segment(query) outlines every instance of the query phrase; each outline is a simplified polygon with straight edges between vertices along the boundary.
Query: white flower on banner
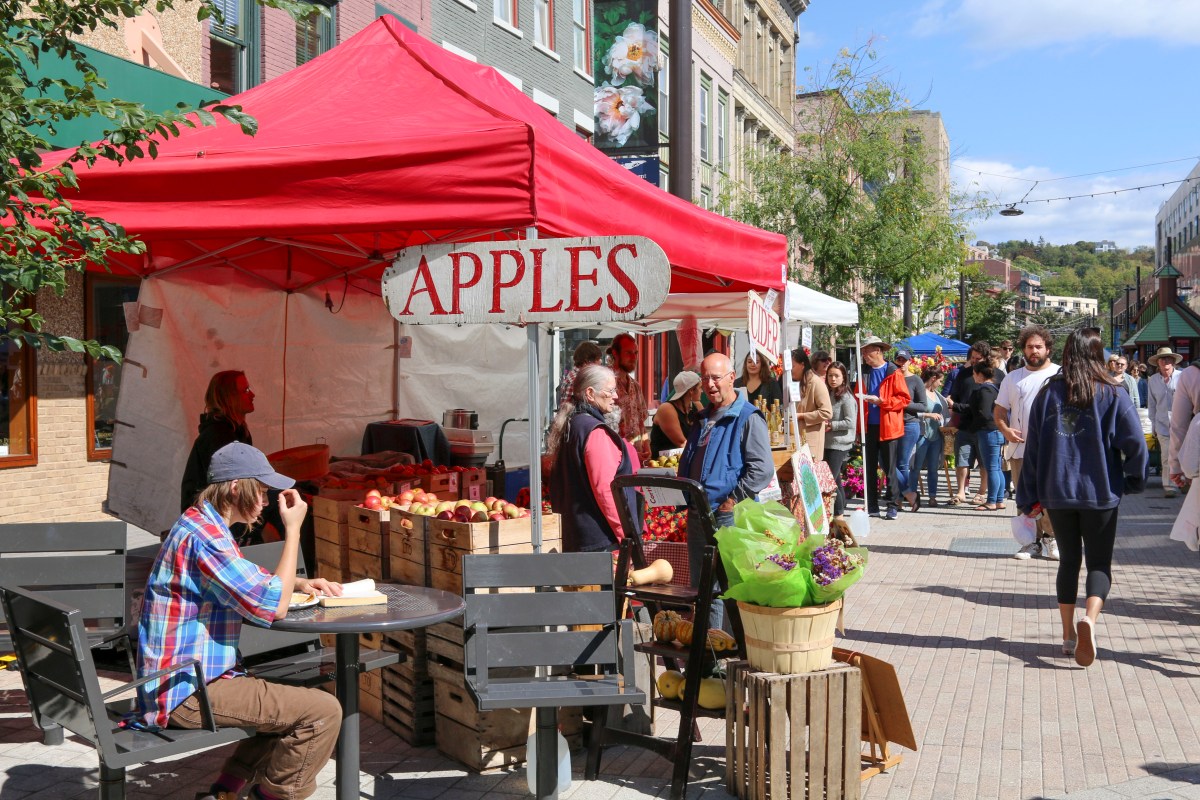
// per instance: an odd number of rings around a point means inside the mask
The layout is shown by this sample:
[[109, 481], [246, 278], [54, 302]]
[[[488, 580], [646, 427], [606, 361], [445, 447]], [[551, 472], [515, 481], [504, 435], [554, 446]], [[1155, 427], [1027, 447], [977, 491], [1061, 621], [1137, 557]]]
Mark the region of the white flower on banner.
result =
[[616, 37], [608, 53], [606, 60], [606, 69], [612, 77], [612, 85], [620, 87], [631, 74], [645, 85], [654, 85], [655, 74], [660, 67], [658, 35], [656, 31], [647, 31], [642, 24], [630, 22], [622, 34]]
[[641, 88], [631, 86], [615, 87], [606, 82], [595, 89], [595, 110], [602, 135], [614, 140], [620, 146], [624, 146], [629, 138], [640, 128], [642, 114], [654, 114], [655, 110], [646, 99]]

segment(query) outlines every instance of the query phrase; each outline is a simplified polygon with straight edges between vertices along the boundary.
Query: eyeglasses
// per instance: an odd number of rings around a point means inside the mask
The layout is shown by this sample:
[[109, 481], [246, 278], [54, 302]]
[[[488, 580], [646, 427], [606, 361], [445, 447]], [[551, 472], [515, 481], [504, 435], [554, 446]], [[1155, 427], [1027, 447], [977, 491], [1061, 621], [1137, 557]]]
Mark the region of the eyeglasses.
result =
[[618, 396], [618, 392], [616, 388], [609, 388], [593, 389], [597, 395], [606, 395], [614, 397], [614, 398]]
[[735, 373], [732, 371], [718, 375], [701, 375], [701, 381], [707, 383], [717, 383], [726, 378], [731, 376]]

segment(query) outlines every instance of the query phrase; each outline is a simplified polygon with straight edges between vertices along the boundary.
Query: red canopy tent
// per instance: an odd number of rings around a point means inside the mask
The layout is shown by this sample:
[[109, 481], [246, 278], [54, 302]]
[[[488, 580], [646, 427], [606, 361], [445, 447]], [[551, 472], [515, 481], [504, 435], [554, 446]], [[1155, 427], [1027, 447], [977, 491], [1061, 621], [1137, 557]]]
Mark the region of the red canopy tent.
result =
[[397, 249], [433, 241], [520, 237], [530, 227], [541, 237], [646, 235], [663, 247], [673, 267], [672, 292], [783, 288], [786, 239], [698, 208], [637, 178], [585, 142], [492, 69], [453, 55], [385, 16], [319, 58], [232, 99], [259, 122], [259, 133], [250, 137], [228, 122], [189, 131], [160, 145], [158, 157], [121, 164], [103, 163], [81, 174], [77, 208], [118, 223], [150, 246], [147, 259], [117, 259], [112, 267], [143, 276], [169, 270], [235, 267], [254, 274], [281, 288], [302, 289], [348, 273], [376, 295], [381, 267]]
[[[336, 452], [355, 452], [365, 423], [394, 415], [438, 419], [445, 408], [479, 402], [480, 428], [496, 430], [504, 418], [526, 416], [526, 333], [489, 326], [430, 326], [416, 333], [390, 319], [379, 297], [381, 272], [402, 248], [439, 241], [620, 235], [646, 235], [661, 245], [672, 265], [672, 292], [699, 292], [783, 288], [786, 239], [700, 209], [633, 176], [582, 140], [490, 68], [461, 59], [385, 17], [319, 58], [231, 100], [257, 119], [260, 133], [250, 138], [229, 122], [192, 130], [161, 144], [157, 159], [99, 165], [80, 173], [75, 208], [117, 222], [148, 245], [146, 255], [113, 257], [110, 271], [142, 277], [139, 304], [165, 312], [160, 328], [143, 327], [131, 336], [116, 414], [108, 506], [118, 516], [151, 531], [173, 522], [178, 485], [209, 376], [220, 369], [244, 369], [258, 396], [258, 409], [249, 421], [257, 446], [268, 451], [324, 438]], [[412, 357], [399, 359], [397, 342], [412, 333]], [[522, 452], [523, 436], [509, 436], [504, 448]]]

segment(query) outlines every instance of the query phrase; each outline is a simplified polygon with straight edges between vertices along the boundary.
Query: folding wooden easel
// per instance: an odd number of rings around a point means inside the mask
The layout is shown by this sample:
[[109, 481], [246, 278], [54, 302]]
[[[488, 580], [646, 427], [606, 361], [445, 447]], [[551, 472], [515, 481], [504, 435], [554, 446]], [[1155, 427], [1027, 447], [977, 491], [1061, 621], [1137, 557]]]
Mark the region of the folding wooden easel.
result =
[[862, 674], [862, 740], [868, 747], [861, 755], [862, 764], [861, 777], [863, 781], [899, 764], [902, 760], [902, 754], [892, 752], [888, 744], [895, 744], [914, 751], [918, 749], [900, 687], [893, 667], [888, 663], [861, 653], [840, 648], [833, 648], [834, 659], [859, 668]]

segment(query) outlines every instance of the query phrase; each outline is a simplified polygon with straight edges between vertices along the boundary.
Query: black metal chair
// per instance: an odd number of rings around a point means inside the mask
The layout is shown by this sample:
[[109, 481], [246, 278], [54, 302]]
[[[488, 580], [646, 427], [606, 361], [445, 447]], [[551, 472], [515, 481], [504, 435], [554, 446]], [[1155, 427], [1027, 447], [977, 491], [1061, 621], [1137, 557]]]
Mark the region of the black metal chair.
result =
[[[322, 647], [319, 635], [269, 630], [259, 625], [244, 622], [239, 639], [239, 651], [248, 674], [258, 678], [291, 685], [311, 687], [333, 680], [336, 673], [335, 647]], [[269, 571], [276, 568], [283, 549], [283, 541], [241, 547], [244, 557]], [[403, 653], [360, 648], [358, 668], [361, 673], [396, 664], [402, 660]], [[302, 553], [298, 553], [297, 576], [308, 577]]]
[[[464, 668], [466, 684], [481, 711], [508, 708], [536, 708], [537, 798], [551, 796], [557, 781], [557, 708], [593, 705], [597, 710], [593, 740], [606, 726], [609, 707], [645, 703], [645, 693], [637, 688], [634, 678], [632, 621], [617, 621], [611, 554], [599, 553], [468, 555], [463, 558], [464, 599], [466, 603]], [[594, 587], [596, 591], [563, 591], [563, 587]], [[564, 667], [572, 669], [572, 674], [554, 674]], [[503, 670], [504, 678], [491, 674]]]
[[[212, 716], [200, 663], [192, 660], [143, 677], [102, 693], [91, 653], [88, 632], [83, 623], [84, 613], [40, 593], [10, 586], [1, 586], [0, 595], [35, 724], [44, 731], [49, 726], [61, 726], [91, 743], [99, 753], [99, 800], [121, 800], [125, 795], [125, 773], [126, 767], [241, 740], [254, 735], [254, 730], [235, 727], [217, 728]], [[166, 729], [154, 732], [118, 727], [117, 723], [134, 708], [134, 698], [111, 702], [111, 698], [165, 675], [184, 671], [194, 674], [205, 728], [197, 730]]]

